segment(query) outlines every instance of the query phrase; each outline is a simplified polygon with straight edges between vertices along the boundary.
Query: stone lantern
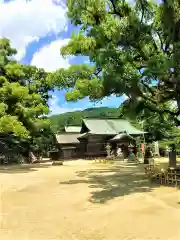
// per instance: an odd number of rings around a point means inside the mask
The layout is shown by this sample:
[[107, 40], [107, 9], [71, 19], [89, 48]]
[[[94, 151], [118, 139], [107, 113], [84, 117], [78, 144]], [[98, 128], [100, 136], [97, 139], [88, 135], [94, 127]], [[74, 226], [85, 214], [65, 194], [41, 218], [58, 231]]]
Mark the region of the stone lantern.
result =
[[136, 157], [134, 153], [133, 154], [134, 146], [130, 143], [128, 147], [129, 154], [128, 155], [128, 161], [136, 161]]

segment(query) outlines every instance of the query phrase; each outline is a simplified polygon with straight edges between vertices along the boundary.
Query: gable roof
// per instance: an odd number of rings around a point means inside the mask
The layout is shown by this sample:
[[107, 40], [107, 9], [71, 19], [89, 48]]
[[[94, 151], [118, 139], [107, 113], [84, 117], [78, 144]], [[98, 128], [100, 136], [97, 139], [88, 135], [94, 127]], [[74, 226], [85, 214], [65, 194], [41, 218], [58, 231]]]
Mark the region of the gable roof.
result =
[[66, 133], [64, 134], [56, 134], [56, 139], [59, 144], [76, 144], [80, 143], [78, 139], [78, 137], [81, 135], [76, 133], [72, 134]]
[[[126, 132], [127, 134], [136, 135], [140, 135], [144, 133], [144, 132], [141, 131], [132, 126], [131, 123], [126, 120], [122, 119], [93, 119], [87, 118], [89, 119], [83, 119], [83, 122], [88, 129], [89, 131], [89, 133], [96, 134], [112, 135], [116, 135], [120, 133]], [[84, 133], [82, 130], [81, 133]]]
[[70, 133], [80, 133], [81, 127], [79, 126], [65, 126], [65, 132]]
[[121, 133], [119, 134], [118, 134], [111, 139], [109, 140], [112, 141], [120, 140], [129, 139], [134, 140], [134, 138], [130, 135], [126, 133]]

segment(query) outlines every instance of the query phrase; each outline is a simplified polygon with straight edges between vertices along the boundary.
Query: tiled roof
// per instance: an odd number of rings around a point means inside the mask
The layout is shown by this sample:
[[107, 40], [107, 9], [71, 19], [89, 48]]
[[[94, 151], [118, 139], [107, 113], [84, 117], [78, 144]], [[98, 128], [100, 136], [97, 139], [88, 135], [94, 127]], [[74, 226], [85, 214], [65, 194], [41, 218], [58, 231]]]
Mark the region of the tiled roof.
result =
[[86, 118], [88, 119], [83, 119], [84, 124], [85, 124], [89, 131], [89, 133], [96, 134], [113, 135], [117, 135], [117, 134], [126, 132], [127, 134], [134, 135], [139, 135], [144, 133], [133, 126], [132, 127], [131, 123], [126, 120], [122, 119], [94, 119]]
[[114, 137], [111, 139], [113, 141], [127, 139], [133, 139], [131, 140], [135, 139], [130, 135], [125, 133], [121, 133], [119, 134], [118, 134]]
[[56, 139], [59, 144], [76, 144], [80, 143], [78, 139], [78, 138], [80, 135], [81, 134], [73, 133], [75, 134], [66, 133], [64, 134], [56, 134]]
[[80, 133], [81, 127], [79, 126], [65, 126], [65, 132], [70, 133]]

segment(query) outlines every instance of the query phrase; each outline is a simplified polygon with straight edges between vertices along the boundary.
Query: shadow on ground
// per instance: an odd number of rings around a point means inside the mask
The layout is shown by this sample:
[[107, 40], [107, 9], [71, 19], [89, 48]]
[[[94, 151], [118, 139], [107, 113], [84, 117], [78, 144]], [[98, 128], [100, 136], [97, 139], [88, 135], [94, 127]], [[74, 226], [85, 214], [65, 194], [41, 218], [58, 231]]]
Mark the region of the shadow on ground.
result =
[[96, 169], [90, 169], [86, 171], [79, 171], [75, 173], [80, 178], [76, 180], [72, 180], [64, 182], [60, 182], [60, 184], [80, 184], [84, 183], [88, 184], [89, 188], [93, 189], [89, 201], [93, 203], [104, 203], [114, 198], [131, 194], [139, 192], [149, 192], [155, 189], [159, 185], [150, 183], [144, 173], [142, 166], [132, 166], [134, 165], [128, 166], [121, 167], [123, 166], [113, 166], [108, 168]]
[[11, 174], [16, 174], [32, 172], [37, 171], [37, 169], [42, 168], [47, 168], [52, 166], [52, 164], [34, 163], [36, 164], [32, 164], [18, 165], [10, 165], [4, 166], [6, 165], [0, 165], [0, 173]]

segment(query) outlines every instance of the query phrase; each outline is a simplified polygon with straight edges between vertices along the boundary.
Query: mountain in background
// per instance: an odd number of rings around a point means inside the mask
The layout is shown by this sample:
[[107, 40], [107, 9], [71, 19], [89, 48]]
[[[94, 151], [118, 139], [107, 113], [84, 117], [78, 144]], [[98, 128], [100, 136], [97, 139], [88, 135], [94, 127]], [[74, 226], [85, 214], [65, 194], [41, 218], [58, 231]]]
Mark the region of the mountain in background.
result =
[[[122, 115], [121, 108], [116, 108], [100, 107], [98, 108], [89, 108], [82, 111], [69, 112], [57, 115], [54, 115], [50, 117], [51, 126], [52, 132], [57, 133], [64, 132], [64, 126], [72, 125], [77, 126], [81, 126], [82, 120], [84, 118], [124, 118]], [[175, 128], [173, 131], [173, 129], [168, 123], [168, 122], [163, 123], [155, 118], [150, 118], [146, 118], [146, 121], [144, 123], [144, 128], [143, 130], [147, 132], [149, 134], [145, 135], [146, 138], [146, 142], [159, 141], [161, 140], [160, 145], [164, 146], [168, 146], [167, 139], [171, 142], [170, 136], [174, 138], [174, 134], [175, 136], [178, 132], [178, 138], [176, 137], [176, 138], [180, 143], [180, 137], [179, 129]], [[140, 130], [142, 129], [142, 123], [143, 122], [139, 122], [134, 119], [130, 119], [126, 118], [133, 126]], [[178, 149], [180, 149], [180, 145], [178, 145]], [[174, 132], [175, 130], [176, 134]]]
[[53, 131], [53, 132], [57, 133], [58, 132], [63, 132], [64, 130], [64, 126], [67, 125], [71, 125], [80, 126], [81, 124], [81, 120], [84, 118], [120, 118], [121, 114], [120, 109], [118, 108], [111, 108], [105, 107], [101, 107], [99, 108], [89, 108], [81, 111], [69, 112], [57, 115], [54, 115], [50, 117], [51, 127]]

